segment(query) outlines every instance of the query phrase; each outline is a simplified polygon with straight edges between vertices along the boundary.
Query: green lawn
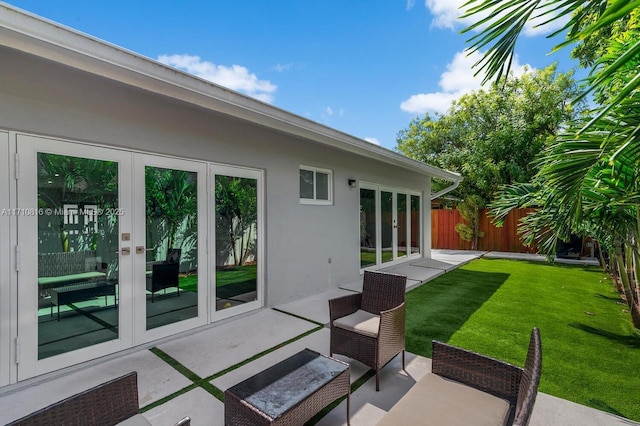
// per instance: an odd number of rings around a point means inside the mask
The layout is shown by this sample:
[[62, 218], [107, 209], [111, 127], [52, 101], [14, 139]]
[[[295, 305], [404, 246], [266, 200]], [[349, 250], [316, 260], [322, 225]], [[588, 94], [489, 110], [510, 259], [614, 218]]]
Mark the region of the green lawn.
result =
[[534, 262], [492, 259], [480, 259], [444, 275], [407, 294], [407, 351], [431, 357], [431, 340], [436, 339], [495, 357], [522, 366], [526, 353], [530, 330], [535, 326], [540, 327], [543, 349], [543, 370], [540, 388], [543, 392], [635, 420], [640, 420], [640, 405], [637, 400], [640, 393], [640, 332], [632, 327], [630, 317], [610, 281], [604, 278], [601, 269]]
[[[377, 260], [376, 256], [376, 252], [372, 252], [366, 251], [361, 250], [360, 258], [361, 260], [361, 269], [368, 266], [375, 265]], [[393, 252], [388, 250], [382, 250], [382, 263], [384, 263], [393, 260]], [[402, 256], [406, 254], [406, 252], [400, 252], [397, 256]]]
[[[257, 275], [257, 265], [252, 265], [238, 266], [231, 269], [216, 271], [216, 287], [218, 288], [231, 285], [236, 285], [240, 293], [234, 293], [239, 294], [251, 288], [255, 290]], [[197, 284], [198, 274], [190, 274], [192, 275], [182, 276], [179, 279], [179, 285], [181, 289], [189, 291], [197, 291]]]

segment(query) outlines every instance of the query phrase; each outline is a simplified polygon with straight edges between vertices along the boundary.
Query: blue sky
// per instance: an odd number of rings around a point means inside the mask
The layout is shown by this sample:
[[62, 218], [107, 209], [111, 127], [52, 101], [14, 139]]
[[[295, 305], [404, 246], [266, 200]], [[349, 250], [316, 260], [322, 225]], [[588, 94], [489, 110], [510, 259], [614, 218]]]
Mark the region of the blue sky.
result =
[[[15, 0], [9, 4], [154, 59], [206, 78], [299, 115], [391, 149], [395, 146], [397, 132], [407, 126], [413, 117], [435, 111], [444, 112], [452, 99], [480, 86], [470, 67], [473, 61], [464, 54], [466, 36], [458, 33], [465, 26], [458, 18], [457, 6], [465, 0], [384, 0], [226, 1], [222, 0], [192, 1], [135, 0], [102, 2], [67, 0], [63, 1]], [[557, 61], [561, 72], [578, 65], [569, 58], [569, 48], [548, 56], [558, 39], [550, 41], [530, 28], [519, 41], [517, 51], [517, 70], [526, 65], [533, 68], [543, 68]]]

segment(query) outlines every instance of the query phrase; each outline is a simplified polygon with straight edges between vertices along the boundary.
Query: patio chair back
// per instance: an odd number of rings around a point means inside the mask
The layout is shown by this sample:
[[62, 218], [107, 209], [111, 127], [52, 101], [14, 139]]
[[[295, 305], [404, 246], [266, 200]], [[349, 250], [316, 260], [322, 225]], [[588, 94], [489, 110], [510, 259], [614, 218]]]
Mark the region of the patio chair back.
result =
[[406, 285], [406, 276], [374, 271], [364, 271], [362, 298], [361, 309], [370, 313], [379, 315], [381, 311], [385, 311], [396, 307], [400, 305], [405, 301]]
[[165, 262], [171, 264], [175, 263], [179, 264], [180, 262], [181, 253], [181, 249], [177, 248], [169, 248], [167, 254]]
[[536, 398], [541, 374], [541, 342], [539, 328], [533, 328], [531, 334], [528, 352], [520, 383], [514, 421], [513, 425], [524, 426], [528, 424]]
[[138, 402], [137, 373], [132, 372], [50, 405], [42, 409], [9, 424], [9, 426], [20, 425], [101, 425], [114, 425], [138, 414], [139, 407]]

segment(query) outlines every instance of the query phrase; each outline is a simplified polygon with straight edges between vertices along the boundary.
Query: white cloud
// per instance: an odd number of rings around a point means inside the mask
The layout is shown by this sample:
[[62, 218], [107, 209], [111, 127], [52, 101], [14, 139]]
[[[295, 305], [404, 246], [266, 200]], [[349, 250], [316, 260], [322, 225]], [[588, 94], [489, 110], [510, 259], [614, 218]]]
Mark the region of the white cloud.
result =
[[432, 25], [438, 28], [448, 28], [453, 30], [456, 24], [462, 22], [457, 19], [461, 14], [460, 7], [468, 0], [426, 0], [425, 5], [429, 10], [433, 16]]
[[378, 139], [373, 137], [365, 137], [364, 140], [371, 143], [378, 145], [380, 145], [380, 143]]
[[406, 8], [407, 10], [411, 10], [415, 5], [415, 0], [407, 0], [406, 4]]
[[260, 80], [254, 73], [250, 73], [246, 67], [235, 65], [230, 66], [218, 65], [208, 61], [204, 61], [198, 56], [183, 54], [185, 55], [160, 55], [157, 60], [167, 65], [174, 67], [233, 90], [241, 92], [257, 99], [272, 104], [277, 86], [266, 80]]
[[[445, 113], [450, 107], [452, 102], [467, 93], [481, 88], [482, 79], [482, 75], [474, 76], [473, 64], [482, 58], [482, 53], [476, 52], [467, 55], [467, 52], [457, 52], [454, 56], [452, 62], [447, 65], [446, 70], [441, 74], [439, 84], [442, 91], [431, 93], [422, 93], [413, 95], [401, 103], [400, 107], [403, 111], [416, 114], [423, 114], [427, 112], [434, 112]], [[512, 66], [512, 74], [517, 77], [523, 74], [527, 71], [533, 70], [532, 66], [519, 64], [517, 55]]]
[[456, 94], [437, 92], [436, 93], [420, 94], [413, 95], [406, 100], [402, 102], [400, 106], [403, 111], [418, 114], [423, 114], [429, 111], [434, 111], [442, 113], [446, 112], [449, 108], [454, 100], [458, 99], [462, 94]]
[[[453, 30], [463, 27], [466, 27], [488, 16], [489, 13], [479, 14], [463, 19], [459, 19], [463, 14], [459, 8], [469, 0], [425, 0], [425, 5], [431, 13], [433, 17], [431, 25], [437, 28], [447, 28]], [[565, 25], [568, 21], [570, 17], [568, 16], [557, 21], [548, 24], [541, 28], [535, 28], [535, 25], [546, 21], [549, 17], [537, 18], [532, 20], [526, 24], [523, 31], [523, 35], [530, 37], [536, 36], [544, 34], [549, 34]], [[552, 1], [548, 0], [547, 5], [552, 8]]]
[[330, 116], [334, 113], [332, 108], [330, 107], [326, 107], [325, 112], [326, 114]]

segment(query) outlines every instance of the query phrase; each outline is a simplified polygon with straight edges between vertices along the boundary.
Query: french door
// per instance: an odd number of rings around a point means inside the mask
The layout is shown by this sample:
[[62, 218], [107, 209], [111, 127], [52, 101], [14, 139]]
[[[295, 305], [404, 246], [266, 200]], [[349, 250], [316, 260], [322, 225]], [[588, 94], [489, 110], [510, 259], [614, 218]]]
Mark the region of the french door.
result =
[[237, 167], [214, 165], [211, 169], [211, 182], [213, 197], [212, 222], [214, 226], [213, 233], [215, 237], [210, 261], [213, 286], [210, 303], [213, 308], [213, 319], [217, 320], [261, 307], [263, 287], [262, 282], [264, 266], [263, 226], [262, 172], [256, 170]]
[[17, 182], [18, 270], [18, 381], [129, 347], [133, 345], [132, 320], [133, 296], [131, 238], [133, 222], [131, 154], [117, 150], [93, 147], [32, 136], [17, 135], [17, 150], [20, 166], [20, 175]]
[[18, 334], [19, 348], [17, 380], [21, 380], [121, 350], [207, 323], [208, 270], [207, 266], [207, 164], [68, 142], [33, 136], [17, 135], [17, 150], [21, 172], [17, 181], [18, 275]]
[[205, 163], [144, 154], [134, 154], [134, 206], [135, 218], [132, 251], [134, 262], [134, 305], [135, 344], [153, 340], [207, 323], [207, 249], [206, 245], [207, 225], [206, 216], [207, 198], [206, 183], [207, 167]]
[[360, 183], [360, 269], [372, 268], [376, 269], [393, 265], [404, 261], [411, 257], [420, 256], [421, 237], [420, 194], [414, 191], [393, 188], [364, 183]]

